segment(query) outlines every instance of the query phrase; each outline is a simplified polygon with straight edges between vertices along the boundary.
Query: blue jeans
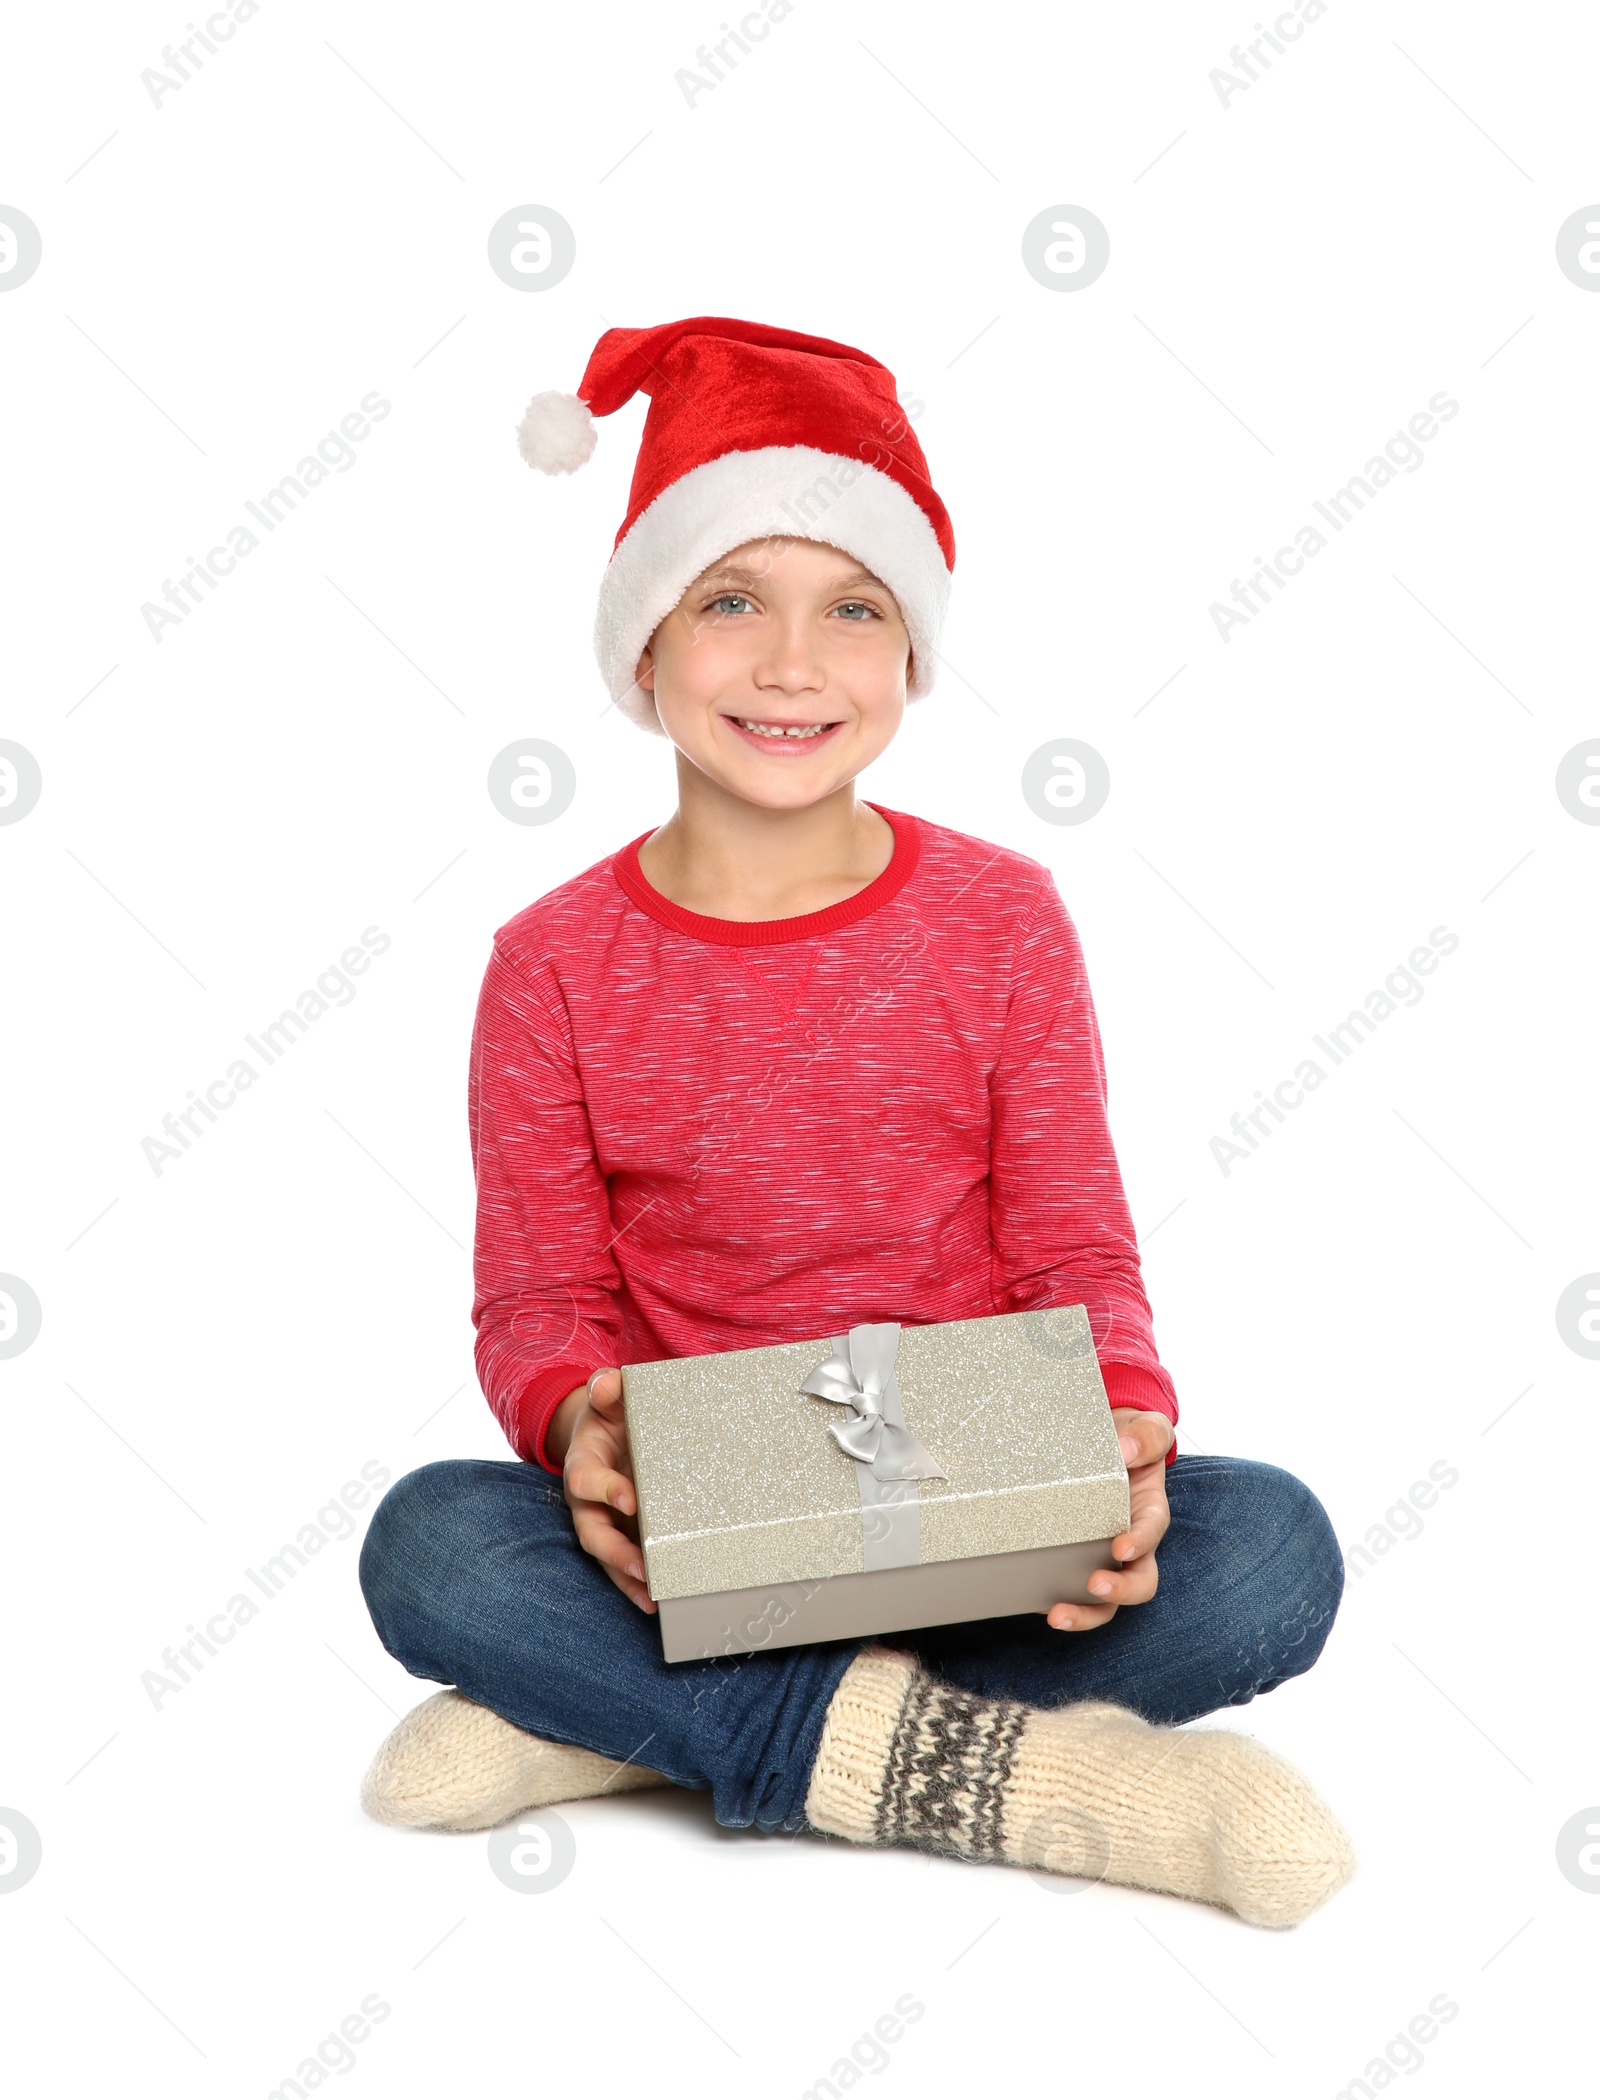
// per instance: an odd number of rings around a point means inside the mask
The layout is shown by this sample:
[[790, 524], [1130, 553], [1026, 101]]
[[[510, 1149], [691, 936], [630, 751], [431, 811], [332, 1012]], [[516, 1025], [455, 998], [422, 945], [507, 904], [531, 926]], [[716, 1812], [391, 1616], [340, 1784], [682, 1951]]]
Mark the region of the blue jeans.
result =
[[[653, 1768], [684, 1788], [710, 1791], [718, 1823], [797, 1832], [827, 1704], [863, 1641], [842, 1641], [745, 1656], [666, 1665], [655, 1619], [632, 1605], [577, 1542], [559, 1478], [519, 1461], [456, 1460], [429, 1464], [395, 1481], [374, 1513], [360, 1556], [360, 1583], [384, 1647], [414, 1675], [451, 1685], [527, 1731]], [[1326, 1512], [1305, 1484], [1278, 1467], [1233, 1458], [1179, 1455], [1166, 1471], [1172, 1524], [1158, 1549], [1158, 1593], [1090, 1632], [1055, 1632], [1038, 1613], [889, 1635], [888, 1645], [914, 1651], [938, 1677], [970, 1690], [1048, 1708], [1096, 1698], [1128, 1706], [1156, 1724], [1179, 1724], [1222, 1707], [1242, 1704], [1309, 1668], [1322, 1649], [1343, 1592], [1343, 1560]]]

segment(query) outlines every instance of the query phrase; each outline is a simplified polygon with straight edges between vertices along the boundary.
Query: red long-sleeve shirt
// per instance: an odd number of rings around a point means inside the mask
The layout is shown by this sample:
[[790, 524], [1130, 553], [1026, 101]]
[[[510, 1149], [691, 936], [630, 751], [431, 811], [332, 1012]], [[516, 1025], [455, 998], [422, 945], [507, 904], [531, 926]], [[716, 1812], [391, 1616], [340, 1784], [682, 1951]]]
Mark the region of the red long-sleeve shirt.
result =
[[477, 1187], [473, 1316], [480, 1383], [517, 1453], [548, 1468], [543, 1435], [559, 1401], [598, 1367], [821, 1337], [867, 1321], [932, 1322], [1059, 1305], [1085, 1304], [1110, 1402], [1178, 1417], [1173, 1381], [1158, 1361], [1132, 1224], [1107, 1123], [1103, 1053], [1078, 937], [1047, 870], [1023, 855], [875, 804], [896, 834], [890, 866], [859, 894], [819, 912], [765, 923], [713, 919], [674, 905], [647, 882], [635, 841], [543, 897], [496, 932], [470, 1048], [469, 1125]]

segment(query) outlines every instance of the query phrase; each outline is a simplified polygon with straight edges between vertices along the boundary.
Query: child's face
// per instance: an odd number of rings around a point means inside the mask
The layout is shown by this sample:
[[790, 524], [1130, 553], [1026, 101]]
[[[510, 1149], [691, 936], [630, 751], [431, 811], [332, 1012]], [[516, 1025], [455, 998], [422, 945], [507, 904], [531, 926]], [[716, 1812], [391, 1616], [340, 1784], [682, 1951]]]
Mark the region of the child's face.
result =
[[852, 557], [813, 540], [766, 539], [736, 547], [701, 576], [658, 628], [640, 659], [638, 683], [653, 694], [666, 734], [691, 763], [732, 794], [767, 808], [800, 808], [820, 799], [855, 777], [892, 740], [904, 714], [910, 645], [908, 632], [893, 594]]

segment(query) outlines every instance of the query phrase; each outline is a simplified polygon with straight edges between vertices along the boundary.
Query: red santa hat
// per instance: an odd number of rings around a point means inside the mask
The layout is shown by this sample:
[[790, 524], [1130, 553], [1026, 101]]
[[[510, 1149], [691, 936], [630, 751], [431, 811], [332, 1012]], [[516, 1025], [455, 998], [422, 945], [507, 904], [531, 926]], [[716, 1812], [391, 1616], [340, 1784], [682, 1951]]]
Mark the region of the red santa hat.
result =
[[620, 710], [642, 726], [662, 733], [652, 695], [634, 682], [640, 652], [698, 574], [737, 545], [772, 536], [822, 541], [856, 558], [894, 592], [913, 645], [907, 693], [915, 699], [931, 689], [955, 552], [953, 530], [886, 367], [860, 350], [829, 340], [735, 319], [698, 317], [645, 329], [611, 328], [596, 343], [576, 395], [547, 391], [532, 398], [516, 433], [523, 459], [546, 474], [571, 473], [596, 447], [595, 417], [609, 415], [642, 389], [650, 398], [626, 513], [601, 585], [594, 645], [608, 689]]

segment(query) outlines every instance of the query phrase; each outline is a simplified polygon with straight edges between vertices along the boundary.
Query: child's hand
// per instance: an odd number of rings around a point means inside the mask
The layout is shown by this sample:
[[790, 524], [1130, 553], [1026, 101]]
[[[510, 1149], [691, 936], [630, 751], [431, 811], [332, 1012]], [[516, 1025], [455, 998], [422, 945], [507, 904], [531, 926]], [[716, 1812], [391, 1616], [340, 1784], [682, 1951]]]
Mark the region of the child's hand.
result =
[[576, 1389], [561, 1405], [576, 1404], [564, 1461], [564, 1490], [580, 1545], [599, 1562], [624, 1594], [644, 1611], [654, 1613], [657, 1608], [646, 1587], [636, 1520], [637, 1502], [626, 1435], [620, 1371], [606, 1368], [593, 1374], [586, 1389]]
[[1120, 1433], [1121, 1448], [1130, 1478], [1130, 1529], [1111, 1540], [1111, 1550], [1122, 1566], [1116, 1571], [1099, 1570], [1089, 1578], [1088, 1589], [1104, 1601], [1096, 1604], [1058, 1603], [1047, 1612], [1047, 1624], [1059, 1630], [1086, 1630], [1106, 1623], [1120, 1605], [1147, 1601], [1157, 1591], [1156, 1547], [1169, 1525], [1170, 1515], [1165, 1486], [1165, 1455], [1174, 1440], [1174, 1430], [1164, 1416], [1145, 1410], [1115, 1407], [1112, 1412]]

